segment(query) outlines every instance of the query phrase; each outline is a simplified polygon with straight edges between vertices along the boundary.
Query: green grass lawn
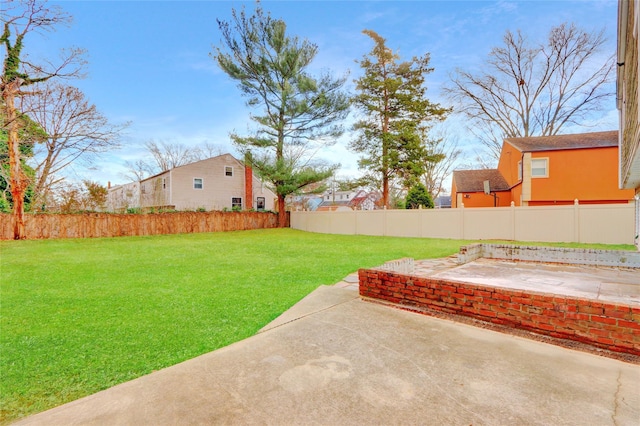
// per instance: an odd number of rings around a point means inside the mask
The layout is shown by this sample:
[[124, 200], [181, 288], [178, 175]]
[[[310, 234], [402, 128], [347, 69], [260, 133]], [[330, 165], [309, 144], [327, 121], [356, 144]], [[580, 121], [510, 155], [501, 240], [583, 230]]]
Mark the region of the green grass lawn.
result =
[[[285, 229], [218, 233], [120, 238], [0, 242], [0, 424], [53, 407], [213, 350], [250, 336], [320, 285], [335, 283], [359, 268], [377, 266], [386, 261], [406, 257], [421, 259], [447, 256], [457, 251], [467, 241], [315, 234]], [[597, 246], [604, 248], [633, 249], [629, 246]]]

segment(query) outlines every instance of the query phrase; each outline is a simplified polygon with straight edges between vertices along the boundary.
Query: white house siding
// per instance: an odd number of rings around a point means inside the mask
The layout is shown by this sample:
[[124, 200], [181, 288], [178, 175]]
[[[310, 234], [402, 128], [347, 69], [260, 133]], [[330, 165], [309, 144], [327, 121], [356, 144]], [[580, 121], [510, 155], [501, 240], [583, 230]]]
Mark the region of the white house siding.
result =
[[[276, 196], [254, 175], [252, 180], [253, 198], [249, 203], [246, 199], [245, 190], [245, 165], [229, 154], [219, 156], [178, 167], [151, 177], [141, 181], [113, 188], [108, 195], [110, 210], [115, 211], [123, 211], [129, 208], [141, 207], [145, 209], [158, 208], [169, 208], [179, 210], [195, 210], [202, 208], [208, 211], [217, 210], [232, 209], [232, 198], [242, 198], [242, 210], [257, 208], [257, 197], [264, 197], [265, 205], [264, 210], [275, 210]], [[202, 189], [194, 189], [194, 182], [195, 178], [202, 179]], [[225, 167], [232, 167], [232, 176], [226, 176]]]
[[130, 208], [136, 208], [140, 206], [140, 182], [132, 182], [127, 184], [117, 186], [110, 189], [107, 196], [107, 211], [116, 212], [123, 212]]
[[[239, 197], [243, 199], [243, 208], [245, 203], [244, 196], [244, 169], [241, 163], [229, 154], [220, 156], [182, 166], [172, 170], [172, 176], [171, 201], [177, 210], [191, 210], [201, 208], [208, 210], [232, 209], [232, 197]], [[194, 182], [195, 178], [202, 179], [202, 189], [194, 189]], [[231, 166], [233, 170], [233, 176], [225, 176], [225, 166]]]
[[167, 171], [141, 181], [140, 186], [141, 197], [140, 199], [141, 207], [146, 208], [155, 207], [174, 208], [170, 201], [170, 178], [171, 172]]
[[[269, 189], [265, 185], [262, 181], [260, 181], [254, 174], [252, 186], [253, 190], [253, 201], [252, 206], [245, 207], [251, 209], [249, 208], [257, 209], [257, 201], [258, 197], [263, 197], [265, 200], [265, 205], [264, 210], [270, 210], [274, 212], [277, 201], [277, 196]], [[242, 172], [244, 175], [244, 166]]]

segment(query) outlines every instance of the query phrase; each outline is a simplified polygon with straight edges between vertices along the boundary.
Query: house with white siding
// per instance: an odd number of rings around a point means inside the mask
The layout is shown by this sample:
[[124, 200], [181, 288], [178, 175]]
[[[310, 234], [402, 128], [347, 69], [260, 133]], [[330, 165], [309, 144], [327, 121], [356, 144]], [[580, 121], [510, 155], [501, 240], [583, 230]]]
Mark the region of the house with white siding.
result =
[[617, 107], [619, 111], [620, 124], [619, 141], [619, 182], [620, 188], [633, 189], [636, 195], [635, 234], [635, 244], [640, 250], [640, 105], [639, 101], [640, 97], [640, 2], [636, 0], [619, 0], [618, 15], [617, 80]]
[[170, 169], [140, 181], [114, 187], [109, 189], [107, 204], [109, 211], [122, 212], [132, 208], [140, 208], [144, 210], [159, 209], [184, 210], [194, 210], [203, 209], [208, 211], [215, 210], [274, 210], [276, 195], [253, 173], [253, 169], [229, 154], [225, 154]]

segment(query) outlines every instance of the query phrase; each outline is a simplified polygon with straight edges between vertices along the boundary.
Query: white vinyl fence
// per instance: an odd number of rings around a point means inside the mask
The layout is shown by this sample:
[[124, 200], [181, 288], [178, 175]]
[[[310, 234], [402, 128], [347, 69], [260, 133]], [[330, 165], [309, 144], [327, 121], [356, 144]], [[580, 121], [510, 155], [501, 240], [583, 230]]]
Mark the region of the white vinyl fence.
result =
[[619, 244], [636, 244], [637, 238], [635, 202], [627, 204], [573, 205], [563, 206], [477, 208], [353, 211], [317, 212], [303, 211], [291, 212], [291, 228], [318, 233], [436, 238], [479, 240], [501, 240]]

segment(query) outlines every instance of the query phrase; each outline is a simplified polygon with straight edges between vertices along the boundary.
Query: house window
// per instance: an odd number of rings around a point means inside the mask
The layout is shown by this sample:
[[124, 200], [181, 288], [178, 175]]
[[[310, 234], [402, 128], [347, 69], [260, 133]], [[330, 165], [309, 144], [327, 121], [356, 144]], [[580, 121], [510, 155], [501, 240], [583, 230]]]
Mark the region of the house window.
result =
[[242, 198], [240, 197], [233, 197], [232, 200], [232, 209], [242, 209]]
[[537, 159], [531, 159], [531, 177], [548, 177], [548, 158], [541, 158]]
[[518, 164], [518, 180], [521, 181], [522, 179], [522, 161], [519, 161]]
[[194, 178], [193, 183], [194, 190], [195, 189], [203, 189], [203, 179], [201, 178]]
[[233, 167], [231, 166], [225, 166], [225, 176], [233, 177]]
[[166, 189], [166, 178], [163, 178], [162, 181], [162, 185], [163, 189]]
[[260, 211], [265, 210], [265, 197], [257, 197], [257, 210]]

